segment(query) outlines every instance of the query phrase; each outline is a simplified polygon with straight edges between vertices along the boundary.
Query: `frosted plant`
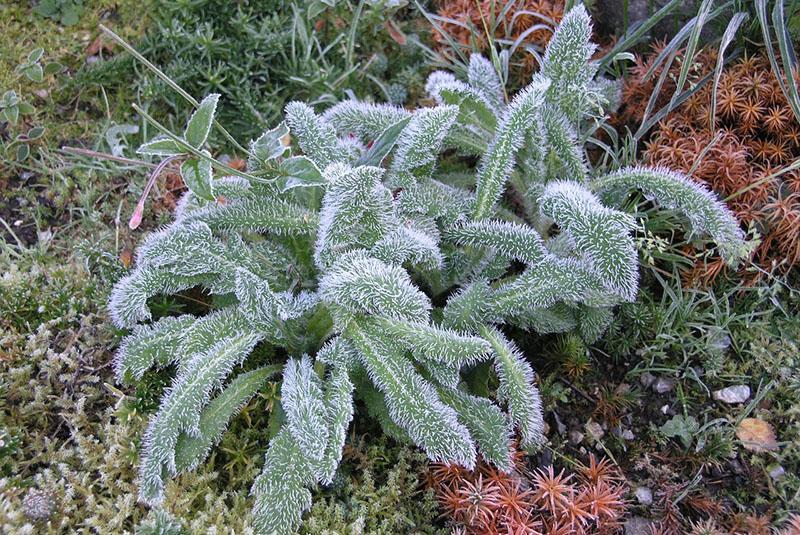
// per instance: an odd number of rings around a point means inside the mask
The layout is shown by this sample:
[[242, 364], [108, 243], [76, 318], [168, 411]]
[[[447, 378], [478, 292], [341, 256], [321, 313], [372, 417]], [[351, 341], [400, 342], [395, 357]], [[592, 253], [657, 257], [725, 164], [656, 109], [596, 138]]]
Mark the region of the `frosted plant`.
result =
[[[634, 216], [618, 209], [630, 190], [639, 190], [654, 202], [685, 215], [692, 231], [709, 236], [732, 263], [744, 248], [738, 223], [712, 194], [682, 176], [663, 169], [628, 168], [595, 177], [579, 140], [588, 120], [608, 105], [610, 82], [599, 79], [591, 62], [590, 21], [582, 5], [566, 14], [548, 49], [541, 74], [509, 102], [489, 61], [474, 55], [466, 83], [439, 71], [426, 84], [437, 106], [411, 111], [390, 105], [343, 102], [320, 115], [302, 102], [286, 106], [286, 122], [251, 142], [247, 172], [233, 170], [211, 157], [206, 148], [217, 96], [206, 97], [181, 137], [152, 122], [165, 134], [139, 149], [145, 153], [185, 158], [182, 171], [190, 190], [178, 205], [175, 222], [150, 236], [138, 250], [135, 269], [114, 288], [109, 309], [116, 325], [133, 329], [119, 350], [115, 367], [120, 382], [135, 381], [149, 368], [176, 365], [177, 372], [146, 432], [140, 468], [140, 500], [153, 506], [163, 502], [165, 479], [197, 466], [219, 440], [228, 421], [277, 369], [274, 365], [238, 374], [236, 369], [259, 343], [283, 348], [289, 357], [283, 367], [282, 426], [271, 441], [262, 472], [253, 483], [254, 524], [260, 533], [294, 533], [311, 503], [311, 488], [334, 479], [357, 395], [393, 437], [418, 445], [433, 460], [473, 467], [479, 455], [502, 470], [511, 469], [511, 438], [518, 436], [523, 447], [534, 451], [545, 443], [542, 408], [532, 367], [502, 330], [504, 324], [545, 333], [575, 330], [589, 342], [599, 338], [610, 322], [614, 305], [636, 299], [639, 263], [633, 238]], [[209, 315], [166, 317], [150, 323], [149, 297], [198, 286], [225, 299]], [[492, 399], [469, 392], [461, 374], [480, 363], [489, 363], [498, 386]], [[478, 157], [478, 166], [453, 173], [452, 152]]]

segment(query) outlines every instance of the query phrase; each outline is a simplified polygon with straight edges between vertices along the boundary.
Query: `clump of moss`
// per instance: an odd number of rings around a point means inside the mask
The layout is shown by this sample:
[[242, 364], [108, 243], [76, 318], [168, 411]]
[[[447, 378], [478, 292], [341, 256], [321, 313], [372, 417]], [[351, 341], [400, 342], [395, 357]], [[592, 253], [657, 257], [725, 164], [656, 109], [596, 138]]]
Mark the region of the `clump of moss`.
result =
[[[385, 438], [368, 446], [364, 442], [350, 443], [344, 452], [351, 462], [344, 463], [332, 486], [315, 496], [314, 505], [303, 527], [303, 533], [318, 535], [338, 533], [359, 533], [382, 534], [406, 533], [427, 534], [446, 533], [436, 524], [437, 508], [432, 491], [424, 489], [424, 475], [428, 462], [423, 454], [401, 446], [392, 446]], [[354, 467], [348, 472], [345, 467]]]
[[[752, 259], [762, 269], [749, 272], [748, 279], [760, 279], [765, 272], [787, 273], [800, 262], [800, 172], [786, 169], [800, 157], [800, 127], [777, 78], [764, 54], [760, 52], [742, 57], [722, 70], [718, 84], [706, 83], [666, 117], [655, 129], [648, 142], [644, 156], [648, 163], [680, 170], [707, 184], [725, 199], [740, 220], [756, 229], [762, 238]], [[620, 118], [623, 122], [640, 123], [663, 67], [655, 68], [653, 75], [646, 77], [663, 45], [658, 44], [652, 55], [638, 58], [623, 93], [624, 106]], [[717, 51], [708, 48], [697, 55], [689, 71], [690, 83], [696, 83], [713, 72], [717, 61]], [[709, 282], [726, 269], [723, 261], [716, 259], [700, 263], [686, 276], [687, 280]], [[681, 64], [674, 61], [654, 106], [655, 110], [668, 105], [680, 75]], [[712, 123], [712, 97], [716, 97], [716, 108]]]

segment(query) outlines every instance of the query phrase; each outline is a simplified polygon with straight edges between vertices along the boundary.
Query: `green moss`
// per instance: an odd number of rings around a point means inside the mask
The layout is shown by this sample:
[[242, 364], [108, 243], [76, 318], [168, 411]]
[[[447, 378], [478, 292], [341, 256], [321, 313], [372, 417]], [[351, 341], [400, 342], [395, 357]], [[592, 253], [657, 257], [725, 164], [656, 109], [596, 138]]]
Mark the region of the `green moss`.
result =
[[302, 532], [311, 535], [329, 535], [341, 533], [359, 533], [382, 534], [409, 533], [427, 534], [446, 533], [442, 528], [438, 527], [436, 502], [432, 491], [424, 488], [424, 474], [428, 464], [424, 455], [404, 447], [392, 446], [384, 439], [369, 446], [351, 444], [347, 449], [348, 457], [330, 488], [322, 490], [315, 496], [312, 509], [302, 528]]

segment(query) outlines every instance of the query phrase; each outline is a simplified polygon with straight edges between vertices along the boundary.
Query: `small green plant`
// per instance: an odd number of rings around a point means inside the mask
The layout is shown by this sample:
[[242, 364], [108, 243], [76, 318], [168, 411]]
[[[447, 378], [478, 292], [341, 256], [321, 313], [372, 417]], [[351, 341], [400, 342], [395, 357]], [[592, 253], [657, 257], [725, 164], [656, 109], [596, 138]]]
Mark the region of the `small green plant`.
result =
[[[31, 51], [23, 62], [19, 64], [15, 70], [18, 79], [23, 78], [35, 83], [43, 82], [45, 76], [56, 74], [63, 69], [62, 65], [53, 61], [42, 66], [41, 62], [45, 51], [41, 48], [36, 48]], [[34, 106], [25, 100], [13, 89], [8, 89], [0, 98], [0, 119], [13, 127], [17, 127], [21, 117], [35, 114], [36, 110]], [[27, 159], [30, 153], [30, 144], [42, 137], [45, 131], [43, 126], [32, 126], [24, 133], [20, 133], [9, 143], [5, 144], [6, 153], [15, 150], [16, 161], [22, 161]]]
[[64, 26], [71, 26], [77, 24], [83, 11], [83, 0], [40, 0], [34, 9], [34, 12], [43, 17], [51, 19], [59, 23]]
[[[271, 364], [229, 377], [259, 344], [283, 348], [286, 356], [276, 430], [254, 488], [254, 525], [260, 533], [294, 533], [312, 500], [308, 487], [334, 481], [357, 395], [391, 436], [418, 445], [432, 460], [474, 468], [479, 456], [504, 471], [512, 469], [512, 437], [519, 434], [521, 447], [534, 452], [546, 441], [540, 399], [529, 362], [499, 328], [504, 324], [545, 333], [574, 331], [591, 344], [611, 323], [614, 305], [634, 300], [639, 286], [633, 216], [618, 209], [631, 190], [640, 190], [655, 203], [686, 215], [694, 232], [710, 235], [726, 258], [735, 263], [745, 249], [739, 225], [710, 192], [681, 175], [663, 169], [627, 168], [596, 177], [583, 155], [583, 129], [598, 119], [614, 94], [615, 84], [596, 76], [590, 20], [582, 5], [567, 14], [547, 48], [541, 72], [508, 103], [492, 63], [475, 54], [470, 60], [468, 84], [443, 71], [432, 74], [426, 87], [437, 106], [410, 111], [392, 105], [345, 101], [318, 116], [310, 106], [294, 101], [285, 107], [285, 122], [250, 142], [246, 172], [234, 169], [214, 158], [206, 147], [220, 95], [211, 94], [200, 102], [182, 134], [173, 133], [139, 107], [135, 108], [162, 134], [138, 148], [141, 154], [182, 161], [181, 173], [190, 191], [180, 202], [174, 224], [149, 236], [138, 251], [135, 269], [113, 288], [109, 309], [116, 326], [134, 328], [120, 348], [114, 367], [120, 382], [139, 380], [148, 368], [176, 364], [178, 372], [145, 434], [140, 469], [139, 500], [155, 506], [164, 501], [165, 479], [198, 466], [221, 437], [228, 421], [277, 369]], [[197, 286], [227, 299], [206, 316], [168, 316], [151, 323], [150, 298]], [[487, 369], [498, 388], [467, 388], [465, 378]], [[489, 384], [488, 377], [470, 379], [470, 385]], [[137, 225], [144, 205], [140, 203], [131, 221]], [[461, 154], [479, 158], [477, 169]]]

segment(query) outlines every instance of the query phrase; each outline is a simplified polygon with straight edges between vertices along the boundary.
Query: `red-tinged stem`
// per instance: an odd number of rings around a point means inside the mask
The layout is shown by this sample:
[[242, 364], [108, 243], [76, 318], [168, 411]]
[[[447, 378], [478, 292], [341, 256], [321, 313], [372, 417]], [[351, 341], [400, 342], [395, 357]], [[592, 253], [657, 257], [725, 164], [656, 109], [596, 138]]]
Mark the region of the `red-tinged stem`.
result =
[[135, 230], [141, 223], [143, 215], [146, 198], [154, 185], [157, 179], [169, 163], [180, 157], [178, 154], [173, 156], [170, 156], [161, 161], [151, 174], [135, 209], [133, 214], [130, 219], [128, 225], [131, 230]]

